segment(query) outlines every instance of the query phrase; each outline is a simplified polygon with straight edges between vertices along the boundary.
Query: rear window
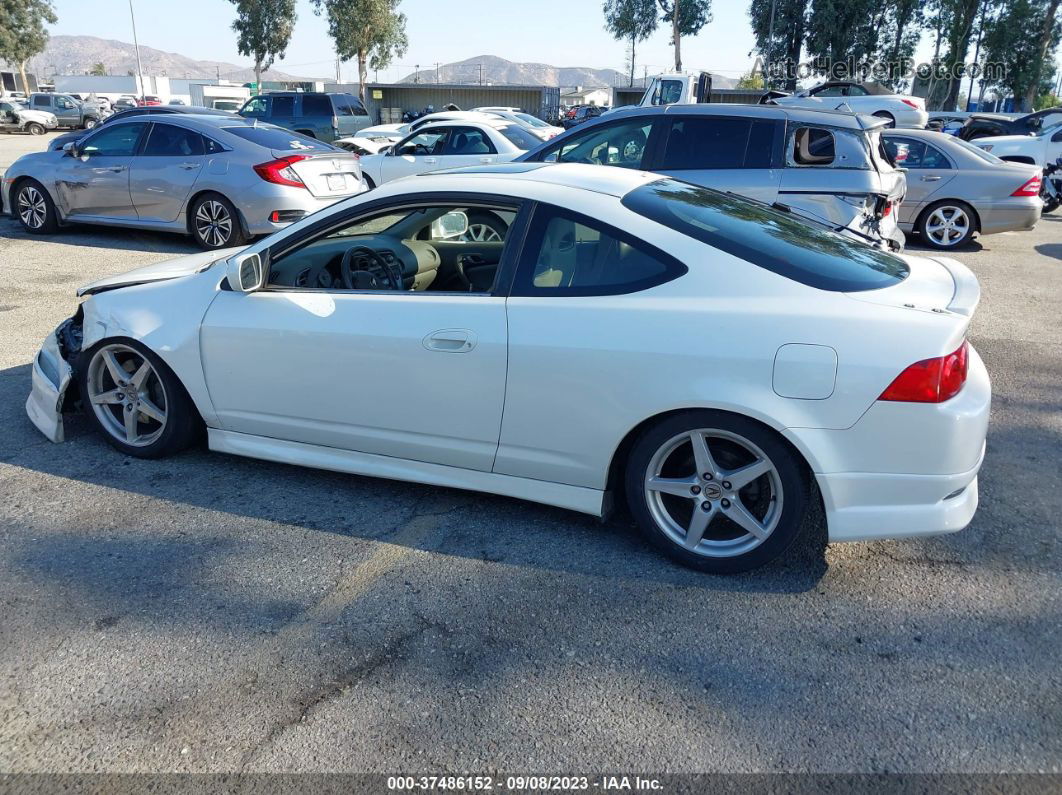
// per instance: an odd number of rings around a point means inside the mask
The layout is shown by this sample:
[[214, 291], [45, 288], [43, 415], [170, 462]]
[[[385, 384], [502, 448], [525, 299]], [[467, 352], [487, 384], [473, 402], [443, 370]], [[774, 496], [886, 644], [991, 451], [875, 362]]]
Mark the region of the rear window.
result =
[[850, 292], [883, 288], [899, 283], [910, 273], [903, 259], [832, 232], [828, 228], [809, 225], [785, 213], [736, 196], [673, 180], [661, 180], [633, 190], [621, 200], [628, 209], [734, 256], [803, 284], [823, 290]]
[[308, 94], [303, 96], [302, 107], [302, 116], [330, 116], [334, 115], [330, 97], [326, 95], [316, 95]]
[[298, 150], [332, 151], [338, 148], [319, 140], [309, 138], [279, 127], [260, 124], [256, 126], [234, 126], [221, 128], [226, 132], [239, 138], [259, 145], [269, 149], [289, 151]]
[[775, 133], [781, 126], [772, 121], [720, 117], [702, 116], [672, 120], [659, 167], [659, 170], [771, 168]]
[[535, 148], [541, 143], [541, 140], [525, 129], [516, 125], [511, 125], [498, 128], [502, 135], [512, 143], [519, 149], [528, 150]]
[[271, 115], [289, 117], [294, 115], [295, 98], [292, 96], [274, 96], [272, 99]]

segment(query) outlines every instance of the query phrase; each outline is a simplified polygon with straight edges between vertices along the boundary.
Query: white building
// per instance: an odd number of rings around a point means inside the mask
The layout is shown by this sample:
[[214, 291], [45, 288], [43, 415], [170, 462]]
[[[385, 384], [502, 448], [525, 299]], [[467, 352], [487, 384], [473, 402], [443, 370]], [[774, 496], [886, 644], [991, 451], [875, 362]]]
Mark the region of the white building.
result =
[[578, 86], [571, 90], [562, 92], [560, 98], [563, 106], [585, 105], [608, 106], [611, 94], [611, 89], [604, 87], [594, 87], [586, 88]]

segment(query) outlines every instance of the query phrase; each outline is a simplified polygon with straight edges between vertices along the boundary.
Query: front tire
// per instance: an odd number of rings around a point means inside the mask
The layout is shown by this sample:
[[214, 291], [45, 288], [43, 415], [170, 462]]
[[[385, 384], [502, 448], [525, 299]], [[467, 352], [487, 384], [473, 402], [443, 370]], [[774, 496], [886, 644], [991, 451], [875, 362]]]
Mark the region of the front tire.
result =
[[733, 574], [760, 567], [779, 557], [797, 538], [808, 506], [808, 480], [798, 456], [772, 431], [745, 417], [717, 411], [699, 410], [673, 415], [650, 428], [635, 442], [627, 462], [625, 484], [629, 507], [640, 528], [651, 543], [683, 565], [714, 574]]
[[32, 122], [27, 125], [26, 130], [30, 135], [37, 136], [44, 135], [46, 131], [43, 125], [35, 122]]
[[943, 200], [930, 205], [919, 217], [917, 227], [924, 243], [933, 248], [941, 250], [953, 250], [966, 245], [971, 241], [976, 230], [976, 217], [972, 208], [966, 203], [955, 200]]
[[195, 200], [190, 210], [190, 225], [195, 240], [204, 250], [219, 249], [243, 245], [246, 241], [240, 222], [239, 215], [232, 203], [220, 194], [208, 193]]
[[58, 229], [58, 223], [55, 205], [47, 191], [42, 185], [34, 180], [24, 180], [15, 190], [12, 203], [15, 213], [24, 229], [32, 234], [54, 234]]
[[182, 451], [196, 439], [201, 423], [193, 403], [174, 373], [162, 360], [140, 343], [130, 340], [103, 340], [82, 354], [78, 370], [80, 392], [85, 410], [96, 429], [112, 446], [125, 454], [140, 458], [160, 458]]

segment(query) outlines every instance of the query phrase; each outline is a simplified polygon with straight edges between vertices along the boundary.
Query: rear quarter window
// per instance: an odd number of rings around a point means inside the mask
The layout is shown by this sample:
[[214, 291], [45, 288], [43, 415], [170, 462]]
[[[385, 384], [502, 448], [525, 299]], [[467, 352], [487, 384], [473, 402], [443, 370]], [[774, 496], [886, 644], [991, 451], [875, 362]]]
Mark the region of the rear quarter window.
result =
[[775, 132], [781, 126], [772, 121], [710, 116], [691, 116], [671, 121], [658, 169], [666, 170], [770, 168], [773, 157]]
[[316, 117], [330, 116], [334, 115], [332, 103], [330, 97], [325, 95], [304, 95], [302, 99], [302, 115]]
[[622, 198], [622, 204], [634, 212], [748, 262], [805, 285], [829, 291], [852, 292], [883, 288], [902, 282], [910, 272], [905, 262], [898, 257], [832, 232], [828, 228], [809, 225], [783, 212], [739, 197], [674, 180], [665, 179], [637, 188]]

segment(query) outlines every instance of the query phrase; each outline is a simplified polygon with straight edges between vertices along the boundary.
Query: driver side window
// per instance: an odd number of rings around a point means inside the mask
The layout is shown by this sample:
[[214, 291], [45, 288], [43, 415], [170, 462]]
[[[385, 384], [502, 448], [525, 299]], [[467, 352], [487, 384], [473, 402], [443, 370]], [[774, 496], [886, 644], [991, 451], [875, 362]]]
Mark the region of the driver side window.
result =
[[543, 162], [572, 162], [640, 169], [653, 123], [640, 119], [633, 121], [597, 127], [569, 138], [542, 153], [537, 159]]
[[384, 291], [407, 293], [433, 292], [483, 294], [492, 292], [507, 248], [507, 240], [518, 211], [517, 205], [435, 203], [380, 210], [342, 221], [318, 231], [287, 250], [276, 251], [271, 258], [267, 287], [279, 290]]
[[120, 124], [118, 125], [109, 125], [104, 129], [92, 136], [79, 147], [81, 155], [93, 157], [100, 156], [131, 156], [135, 154], [140, 137], [147, 124]]
[[449, 133], [449, 129], [434, 129], [418, 133], [404, 140], [395, 147], [396, 154], [402, 156], [428, 156], [441, 154], [445, 148]]

